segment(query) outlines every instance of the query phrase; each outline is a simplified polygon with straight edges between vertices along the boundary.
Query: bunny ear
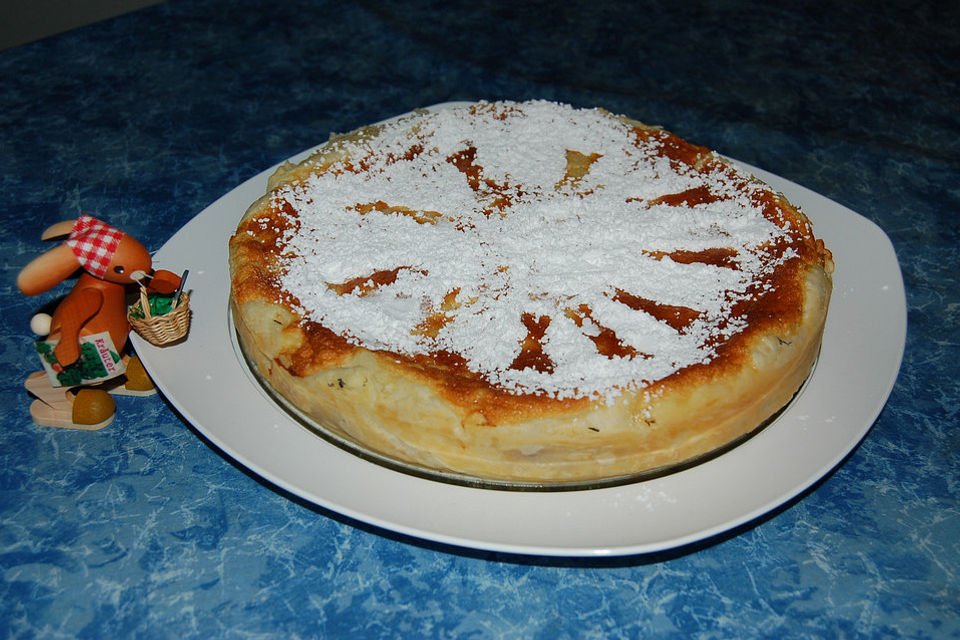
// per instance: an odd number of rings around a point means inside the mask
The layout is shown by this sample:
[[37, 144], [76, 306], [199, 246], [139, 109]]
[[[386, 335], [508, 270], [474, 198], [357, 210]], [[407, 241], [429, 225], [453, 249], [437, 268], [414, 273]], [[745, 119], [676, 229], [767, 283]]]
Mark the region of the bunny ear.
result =
[[76, 256], [71, 248], [65, 244], [61, 244], [42, 254], [26, 265], [19, 273], [17, 279], [17, 285], [21, 292], [30, 296], [42, 293], [52, 288], [73, 274], [80, 266]]
[[54, 224], [46, 229], [41, 236], [41, 240], [45, 241], [59, 238], [67, 236], [70, 234], [77, 220], [66, 220]]

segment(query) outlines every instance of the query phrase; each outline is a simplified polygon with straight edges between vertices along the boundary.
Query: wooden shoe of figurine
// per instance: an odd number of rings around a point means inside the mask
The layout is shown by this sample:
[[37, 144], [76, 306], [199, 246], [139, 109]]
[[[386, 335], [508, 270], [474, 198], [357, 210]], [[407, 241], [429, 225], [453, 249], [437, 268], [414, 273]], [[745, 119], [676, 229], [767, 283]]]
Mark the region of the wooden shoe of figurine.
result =
[[42, 426], [88, 430], [96, 430], [104, 428], [113, 421], [115, 412], [115, 401], [105, 390], [96, 388], [81, 388], [53, 387], [46, 373], [40, 370], [30, 375], [25, 383], [26, 389], [37, 398], [30, 406], [31, 417], [36, 425]]
[[132, 354], [129, 358], [126, 364], [126, 380], [124, 387], [126, 393], [132, 395], [152, 395], [157, 393], [157, 389], [145, 369], [138, 356]]
[[138, 356], [134, 355], [126, 355], [124, 359], [126, 370], [124, 375], [104, 383], [99, 386], [111, 394], [115, 395], [138, 396], [149, 396], [157, 394], [157, 390], [152, 380], [147, 373]]

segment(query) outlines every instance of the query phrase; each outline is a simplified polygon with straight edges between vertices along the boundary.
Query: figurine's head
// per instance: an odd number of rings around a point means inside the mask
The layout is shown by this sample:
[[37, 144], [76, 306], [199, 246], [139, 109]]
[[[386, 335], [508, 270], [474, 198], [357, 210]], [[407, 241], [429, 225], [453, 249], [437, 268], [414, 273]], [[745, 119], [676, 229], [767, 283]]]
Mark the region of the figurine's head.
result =
[[82, 216], [78, 219], [59, 223], [47, 229], [42, 236], [43, 241], [66, 236], [66, 241], [36, 258], [22, 269], [17, 278], [18, 287], [25, 295], [35, 295], [47, 291], [67, 278], [80, 267], [101, 280], [124, 285], [139, 281], [150, 273], [152, 263], [150, 254], [138, 241], [125, 233], [90, 216]]

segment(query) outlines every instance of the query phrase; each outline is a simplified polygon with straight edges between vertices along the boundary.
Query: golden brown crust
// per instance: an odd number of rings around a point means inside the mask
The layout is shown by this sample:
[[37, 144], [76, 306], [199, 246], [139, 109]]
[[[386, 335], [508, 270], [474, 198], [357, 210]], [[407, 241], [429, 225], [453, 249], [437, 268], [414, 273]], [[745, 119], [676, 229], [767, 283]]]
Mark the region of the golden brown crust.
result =
[[[792, 256], [756, 285], [752, 295], [737, 304], [735, 313], [746, 319], [747, 328], [718, 345], [710, 362], [692, 365], [649, 385], [628, 387], [609, 401], [588, 397], [558, 398], [498, 388], [466, 368], [456, 354], [440, 352], [428, 357], [364, 349], [296, 312], [299, 302], [279, 286], [281, 235], [289, 223], [275, 215], [269, 194], [250, 206], [230, 244], [232, 311], [239, 340], [262, 378], [280, 395], [327, 429], [378, 454], [426, 468], [448, 470], [481, 478], [530, 482], [571, 482], [623, 476], [672, 465], [708, 453], [754, 430], [789, 401], [811, 371], [818, 352], [831, 291], [832, 258], [822, 242], [813, 237], [808, 219], [781, 196], [766, 189], [761, 197], [765, 215], [786, 230]], [[733, 171], [719, 158], [666, 132], [633, 122], [637, 138], [658, 137], [669, 161], [710, 173]], [[343, 158], [334, 139], [327, 149], [299, 166], [284, 165], [270, 181], [270, 189], [301, 180]], [[625, 297], [620, 301], [639, 305], [669, 324], [686, 322], [680, 310]], [[593, 161], [588, 155], [568, 155], [568, 176], [572, 181]], [[674, 251], [672, 260], [710, 260], [722, 265], [729, 257], [720, 253], [689, 255]], [[691, 191], [670, 196], [686, 205], [706, 195]], [[352, 139], [375, 136], [379, 130], [366, 128], [350, 135]], [[609, 340], [608, 349], [624, 348]]]

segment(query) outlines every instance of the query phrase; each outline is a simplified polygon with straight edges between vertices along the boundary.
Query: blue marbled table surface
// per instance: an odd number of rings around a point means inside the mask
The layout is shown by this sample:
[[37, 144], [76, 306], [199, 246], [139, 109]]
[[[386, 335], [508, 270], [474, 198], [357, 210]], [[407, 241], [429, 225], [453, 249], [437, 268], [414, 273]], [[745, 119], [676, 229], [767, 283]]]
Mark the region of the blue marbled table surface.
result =
[[[0, 402], [0, 636], [12, 638], [604, 638], [669, 637], [960, 638], [960, 434], [958, 426], [960, 363], [960, 20], [956, 3], [801, 3], [787, 10], [766, 2], [628, 3], [237, 2], [186, 0], [171, 2], [0, 53], [0, 140], [3, 279], [0, 283]], [[866, 216], [889, 234], [906, 284], [909, 327], [903, 365], [889, 401], [863, 442], [837, 469], [796, 500], [754, 522], [708, 540], [662, 553], [603, 559], [533, 557], [455, 548], [382, 530], [305, 503], [257, 478], [211, 446], [160, 397], [118, 400], [117, 422], [98, 432], [37, 428], [30, 419], [23, 381], [36, 368], [29, 317], [64, 290], [28, 299], [13, 285], [18, 270], [44, 249], [39, 232], [55, 221], [88, 213], [105, 218], [156, 249], [191, 218], [234, 186], [328, 135], [428, 104], [480, 99], [544, 98], [628, 114], [802, 184]]]

